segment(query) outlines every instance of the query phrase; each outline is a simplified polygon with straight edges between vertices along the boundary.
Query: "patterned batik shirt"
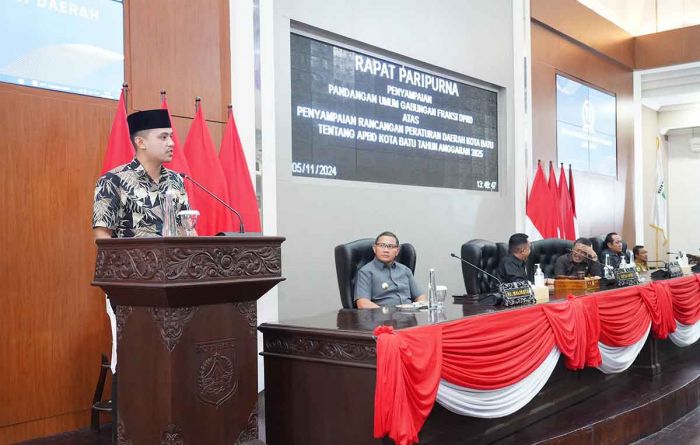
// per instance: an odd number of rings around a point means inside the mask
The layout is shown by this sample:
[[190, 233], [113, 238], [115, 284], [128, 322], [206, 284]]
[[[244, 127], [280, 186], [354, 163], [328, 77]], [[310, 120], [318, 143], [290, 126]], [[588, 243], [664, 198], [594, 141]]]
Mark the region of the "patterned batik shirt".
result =
[[162, 236], [163, 216], [162, 203], [167, 191], [172, 190], [176, 191], [175, 213], [184, 210], [189, 210], [188, 198], [184, 187], [183, 179], [175, 172], [161, 166], [159, 183], [155, 183], [138, 160], [134, 158], [131, 163], [117, 167], [99, 178], [96, 185], [94, 195], [93, 220], [93, 228], [104, 227], [112, 230], [112, 236], [117, 238], [130, 237]]

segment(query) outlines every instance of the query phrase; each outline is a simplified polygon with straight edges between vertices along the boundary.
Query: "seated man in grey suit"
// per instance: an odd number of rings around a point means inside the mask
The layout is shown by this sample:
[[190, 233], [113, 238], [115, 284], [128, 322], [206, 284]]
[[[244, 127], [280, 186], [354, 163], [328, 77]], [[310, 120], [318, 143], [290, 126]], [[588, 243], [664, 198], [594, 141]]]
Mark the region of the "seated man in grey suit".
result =
[[358, 270], [355, 288], [354, 299], [358, 308], [376, 308], [382, 306], [393, 306], [418, 301], [425, 301], [426, 297], [416, 282], [410, 269], [406, 266], [395, 261], [400, 249], [398, 238], [391, 232], [383, 232], [377, 237], [373, 246], [375, 258]]

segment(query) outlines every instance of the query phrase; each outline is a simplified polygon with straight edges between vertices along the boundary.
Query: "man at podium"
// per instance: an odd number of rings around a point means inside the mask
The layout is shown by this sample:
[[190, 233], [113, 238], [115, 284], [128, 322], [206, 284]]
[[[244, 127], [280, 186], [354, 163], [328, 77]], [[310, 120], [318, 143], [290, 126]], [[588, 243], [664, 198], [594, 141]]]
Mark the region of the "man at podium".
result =
[[[135, 152], [135, 157], [130, 163], [116, 167], [98, 179], [94, 194], [93, 219], [93, 231], [95, 239], [158, 236], [162, 235], [163, 217], [162, 202], [168, 192], [175, 197], [175, 212], [189, 209], [188, 199], [182, 178], [175, 172], [163, 167], [163, 163], [172, 161], [174, 145], [172, 137], [173, 131], [167, 110], [157, 109], [137, 112], [128, 116], [127, 120], [131, 139]], [[112, 413], [113, 425], [116, 425], [118, 416], [117, 398], [116, 347], [116, 324], [115, 309], [107, 299], [107, 312], [110, 319], [113, 340], [112, 349]], [[113, 443], [116, 443], [116, 434], [117, 428], [113, 426]]]
[[172, 139], [173, 132], [167, 110], [158, 109], [136, 112], [127, 117], [132, 144], [135, 150], [135, 157], [130, 163], [114, 168], [98, 179], [95, 189], [93, 213], [93, 229], [95, 238], [109, 238], [161, 236], [163, 227], [163, 214], [162, 203], [168, 191], [175, 196], [175, 214], [182, 210], [189, 210], [188, 199], [182, 178], [175, 172], [164, 167], [163, 163], [171, 161], [173, 157], [174, 143]]

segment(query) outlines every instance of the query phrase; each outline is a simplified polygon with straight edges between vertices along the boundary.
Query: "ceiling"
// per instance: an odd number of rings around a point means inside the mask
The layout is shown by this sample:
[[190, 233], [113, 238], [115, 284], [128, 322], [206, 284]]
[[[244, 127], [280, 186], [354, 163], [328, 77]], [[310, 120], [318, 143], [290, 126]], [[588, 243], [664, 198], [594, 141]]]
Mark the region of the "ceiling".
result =
[[629, 33], [636, 36], [696, 25], [700, 24], [700, 0], [577, 0], [582, 4], [615, 24]]
[[700, 62], [691, 64], [669, 67], [662, 69], [643, 71], [641, 75], [641, 82], [642, 104], [657, 111], [667, 111], [700, 104]]

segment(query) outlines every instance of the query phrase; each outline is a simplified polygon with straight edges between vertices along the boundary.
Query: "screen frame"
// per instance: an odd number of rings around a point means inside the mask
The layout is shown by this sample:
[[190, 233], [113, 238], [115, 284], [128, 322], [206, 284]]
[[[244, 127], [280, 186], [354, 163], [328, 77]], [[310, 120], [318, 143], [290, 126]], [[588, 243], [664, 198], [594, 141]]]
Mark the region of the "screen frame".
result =
[[[506, 88], [490, 82], [485, 81], [404, 55], [387, 50], [318, 28], [299, 21], [290, 20], [290, 26], [287, 34], [290, 52], [287, 56], [291, 56], [291, 38], [294, 34], [339, 48], [377, 58], [412, 69], [484, 90], [496, 94], [496, 120], [498, 140], [496, 151], [498, 158], [497, 166], [498, 178], [498, 189], [493, 191], [474, 189], [449, 188], [436, 186], [413, 184], [402, 184], [387, 182], [373, 182], [348, 179], [334, 179], [329, 182], [326, 178], [307, 176], [291, 175], [292, 161], [292, 153], [291, 120], [290, 123], [290, 154], [285, 166], [290, 173], [291, 180], [296, 181], [314, 183], [319, 180], [325, 184], [370, 184], [377, 187], [412, 187], [445, 191], [472, 192], [484, 193], [494, 196], [502, 196], [507, 194], [510, 181], [506, 176], [509, 160], [506, 152], [510, 142], [507, 133], [508, 120], [507, 97]], [[291, 105], [292, 88], [290, 84], [288, 100]]]
[[590, 168], [587, 170], [582, 170], [571, 167], [572, 169], [586, 174], [602, 177], [619, 179], [619, 152], [618, 135], [619, 131], [618, 124], [618, 96], [616, 92], [603, 88], [577, 77], [559, 70], [555, 70], [554, 76], [555, 126], [555, 137], [556, 157], [558, 166], [562, 163], [559, 157], [559, 138], [558, 123], [561, 122], [558, 118], [559, 107], [557, 89], [557, 75], [578, 83], [590, 89], [595, 90], [607, 95], [612, 96], [615, 102], [614, 118], [615, 126], [615, 175], [608, 175], [591, 171]]

